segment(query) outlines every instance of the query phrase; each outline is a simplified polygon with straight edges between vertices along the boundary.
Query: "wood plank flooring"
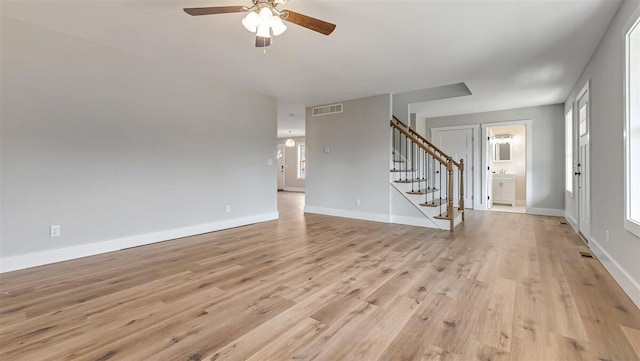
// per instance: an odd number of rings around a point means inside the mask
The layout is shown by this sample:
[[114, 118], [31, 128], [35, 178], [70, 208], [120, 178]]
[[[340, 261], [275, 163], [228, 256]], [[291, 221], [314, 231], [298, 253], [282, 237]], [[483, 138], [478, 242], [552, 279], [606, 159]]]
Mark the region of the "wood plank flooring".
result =
[[587, 360], [640, 361], [640, 312], [597, 260], [579, 257], [585, 247], [569, 226], [561, 224], [559, 218], [492, 212], [467, 212], [467, 222], [453, 233], [408, 226], [394, 225], [302, 213], [303, 194], [280, 193], [280, 220], [197, 236], [0, 275], [0, 360], [190, 360], [519, 360]]

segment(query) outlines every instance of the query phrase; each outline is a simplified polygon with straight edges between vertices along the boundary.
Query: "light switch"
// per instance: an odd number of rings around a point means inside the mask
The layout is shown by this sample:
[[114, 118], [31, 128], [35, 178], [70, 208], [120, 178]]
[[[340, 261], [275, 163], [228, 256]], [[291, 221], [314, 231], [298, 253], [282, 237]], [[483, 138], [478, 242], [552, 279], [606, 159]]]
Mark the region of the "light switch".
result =
[[330, 153], [330, 147], [324, 147], [324, 153]]
[[270, 166], [271, 166], [275, 163], [273, 163], [273, 159], [268, 159], [267, 161], [267, 165]]

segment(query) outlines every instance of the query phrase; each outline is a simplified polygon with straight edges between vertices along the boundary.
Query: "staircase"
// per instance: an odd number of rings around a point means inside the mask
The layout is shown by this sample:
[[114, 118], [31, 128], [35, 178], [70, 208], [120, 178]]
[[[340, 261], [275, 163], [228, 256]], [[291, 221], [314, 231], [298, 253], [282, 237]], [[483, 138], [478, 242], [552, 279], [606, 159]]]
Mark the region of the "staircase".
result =
[[425, 216], [423, 226], [453, 231], [455, 227], [464, 222], [464, 165], [463, 160], [455, 161], [423, 137], [394, 116], [390, 122], [392, 134], [392, 157], [390, 175], [391, 185]]

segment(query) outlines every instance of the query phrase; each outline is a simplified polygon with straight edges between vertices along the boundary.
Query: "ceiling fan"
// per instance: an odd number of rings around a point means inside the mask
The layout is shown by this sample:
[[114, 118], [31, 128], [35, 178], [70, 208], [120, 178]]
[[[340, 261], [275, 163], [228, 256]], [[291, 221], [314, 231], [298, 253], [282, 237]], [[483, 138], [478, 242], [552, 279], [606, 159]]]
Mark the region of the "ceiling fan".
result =
[[253, 5], [249, 7], [245, 6], [226, 6], [210, 7], [188, 8], [182, 9], [188, 14], [194, 16], [242, 12], [248, 12], [242, 23], [248, 31], [256, 34], [255, 47], [267, 47], [271, 45], [271, 40], [272, 36], [277, 36], [283, 33], [287, 28], [282, 20], [298, 25], [325, 35], [330, 35], [334, 30], [337, 25], [289, 10], [278, 10], [277, 6], [285, 3], [289, 0], [251, 0]]

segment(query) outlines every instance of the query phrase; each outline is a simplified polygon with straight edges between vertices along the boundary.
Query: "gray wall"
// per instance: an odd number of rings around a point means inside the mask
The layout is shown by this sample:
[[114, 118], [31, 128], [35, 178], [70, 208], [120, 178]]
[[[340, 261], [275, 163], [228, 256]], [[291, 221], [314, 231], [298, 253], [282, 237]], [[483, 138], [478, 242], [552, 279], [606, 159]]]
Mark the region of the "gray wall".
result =
[[[298, 179], [297, 174], [297, 166], [298, 144], [305, 143], [305, 137], [295, 137], [291, 138], [296, 142], [296, 147], [285, 147], [285, 190], [305, 190], [305, 179]], [[278, 144], [284, 144], [288, 138], [278, 138]]]
[[[388, 220], [389, 215], [390, 121], [391, 115], [391, 96], [386, 94], [344, 102], [343, 113], [315, 117], [311, 116], [311, 108], [307, 108], [306, 117], [306, 138], [308, 170], [306, 181], [306, 211], [339, 215], [349, 215], [358, 218]], [[361, 206], [356, 206], [356, 198], [361, 199]], [[330, 153], [324, 153], [324, 147], [330, 147]]]
[[[639, 14], [640, 1], [625, 1], [613, 21], [597, 48], [580, 78], [569, 96], [564, 109], [568, 110], [585, 83], [590, 80], [591, 115], [590, 132], [591, 164], [591, 237], [601, 249], [596, 252], [601, 260], [619, 282], [625, 286], [623, 276], [632, 278], [635, 286], [626, 281], [626, 289], [635, 288], [635, 302], [640, 304], [640, 248], [640, 239], [624, 229], [624, 140], [623, 136], [624, 126], [624, 103], [623, 86], [625, 53], [623, 27], [629, 22], [634, 11]], [[577, 220], [575, 199], [568, 197], [566, 210], [569, 217]], [[606, 230], [610, 231], [610, 242], [606, 242]], [[622, 269], [628, 276], [621, 275], [620, 271], [614, 268]]]
[[440, 99], [444, 99], [472, 95], [465, 83], [456, 83], [445, 85], [394, 94], [392, 96], [393, 103], [392, 105], [393, 115], [406, 124], [409, 124], [411, 117], [410, 109], [412, 105], [418, 104]]
[[[275, 159], [276, 139], [276, 100], [271, 97], [202, 81], [185, 73], [172, 73], [153, 62], [129, 54], [3, 17], [1, 27], [2, 45], [1, 108], [1, 257], [5, 257], [126, 237], [276, 212], [276, 166], [267, 166], [267, 158]], [[48, 227], [53, 224], [62, 225], [62, 237], [49, 239]], [[232, 204], [232, 213], [225, 213], [225, 204]]]
[[531, 187], [532, 195], [532, 203], [526, 206], [530, 208], [564, 210], [564, 117], [562, 104], [551, 105], [505, 110], [426, 119], [426, 137], [430, 137], [432, 128], [450, 126], [469, 125], [520, 120], [531, 120], [532, 124], [532, 183]]

